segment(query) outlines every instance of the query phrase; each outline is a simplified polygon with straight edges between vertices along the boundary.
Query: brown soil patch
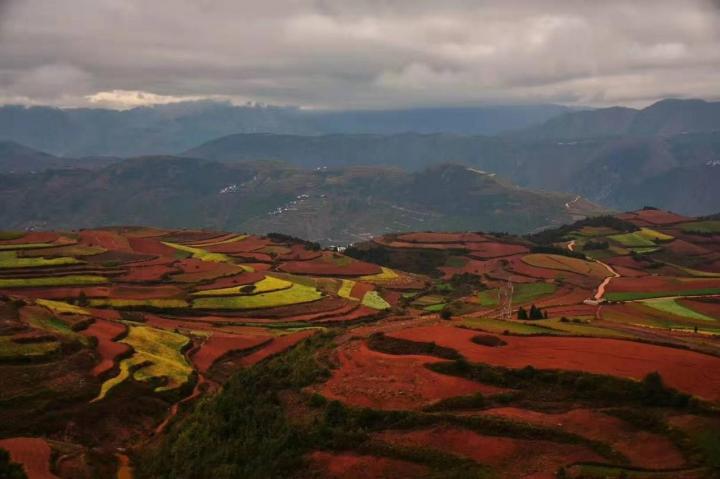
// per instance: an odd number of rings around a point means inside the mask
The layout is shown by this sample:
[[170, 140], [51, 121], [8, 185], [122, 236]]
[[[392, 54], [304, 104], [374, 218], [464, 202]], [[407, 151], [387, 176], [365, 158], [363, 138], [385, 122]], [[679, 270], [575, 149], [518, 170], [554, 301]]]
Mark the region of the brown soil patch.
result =
[[439, 374], [429, 370], [423, 365], [443, 360], [427, 356], [411, 355], [396, 356], [372, 351], [361, 341], [354, 341], [338, 349], [339, 368], [333, 371], [332, 378], [318, 388], [320, 393], [329, 398], [336, 399], [356, 406], [390, 410], [419, 409], [434, 402], [451, 397], [467, 395], [477, 393], [492, 394], [501, 392], [502, 389], [459, 378]]
[[5, 449], [9, 452], [12, 461], [22, 464], [29, 479], [58, 479], [58, 477], [50, 472], [50, 464], [51, 450], [48, 444], [44, 439], [35, 438], [20, 437], [0, 440], [0, 448]]
[[401, 446], [430, 447], [441, 451], [466, 457], [495, 468], [499, 472], [499, 477], [514, 478], [553, 479], [557, 470], [561, 467], [577, 462], [602, 461], [601, 457], [583, 446], [568, 444], [561, 444], [539, 440], [529, 440], [482, 435], [469, 430], [448, 426], [437, 426], [431, 428], [407, 431], [401, 430], [390, 430], [375, 434], [375, 438], [393, 444]]
[[468, 360], [513, 368], [520, 368], [530, 365], [540, 369], [553, 369], [574, 370], [630, 378], [641, 379], [650, 372], [659, 372], [667, 385], [712, 401], [720, 401], [720, 358], [690, 351], [628, 341], [611, 339], [571, 337], [524, 337], [508, 336], [504, 337], [508, 345], [501, 348], [488, 348], [476, 345], [471, 340], [475, 332], [447, 326], [430, 326], [414, 328], [392, 333], [391, 336], [415, 341], [433, 341], [442, 346], [453, 348], [465, 356]]
[[322, 451], [315, 451], [307, 457], [310, 463], [310, 470], [320, 473], [322, 477], [332, 479], [412, 479], [425, 476], [429, 471], [426, 467], [405, 461], [375, 456], [363, 455], [351, 453], [333, 453]]

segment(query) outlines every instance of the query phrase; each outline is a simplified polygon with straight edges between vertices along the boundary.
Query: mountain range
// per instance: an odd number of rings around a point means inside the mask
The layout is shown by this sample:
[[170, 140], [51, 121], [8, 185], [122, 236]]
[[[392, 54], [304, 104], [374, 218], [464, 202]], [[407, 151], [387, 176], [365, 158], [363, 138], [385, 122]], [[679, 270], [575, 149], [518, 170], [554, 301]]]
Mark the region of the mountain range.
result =
[[11, 229], [82, 228], [101, 223], [108, 225], [147, 224], [171, 227], [223, 228], [251, 232], [281, 232], [328, 244], [344, 244], [387, 232], [422, 229], [472, 230], [483, 229], [513, 232], [525, 232], [570, 221], [603, 210], [597, 206], [564, 194], [537, 192], [507, 184], [493, 175], [459, 165], [440, 165], [416, 172], [378, 166], [312, 170], [268, 162], [230, 164], [212, 161], [172, 157], [146, 157], [127, 160], [95, 170], [81, 169], [47, 170], [30, 174], [0, 175], [0, 223]]

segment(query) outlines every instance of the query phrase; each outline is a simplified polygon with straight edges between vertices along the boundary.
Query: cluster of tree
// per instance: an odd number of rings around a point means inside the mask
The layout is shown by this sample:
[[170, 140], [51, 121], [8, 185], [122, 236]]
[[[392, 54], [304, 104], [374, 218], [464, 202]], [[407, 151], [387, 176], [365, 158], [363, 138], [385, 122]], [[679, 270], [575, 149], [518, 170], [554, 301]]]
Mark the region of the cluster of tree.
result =
[[5, 479], [27, 479], [27, 476], [21, 464], [12, 462], [9, 453], [4, 449], [0, 449], [0, 478]]
[[265, 235], [270, 239], [275, 242], [281, 243], [300, 244], [304, 245], [306, 250], [318, 251], [322, 249], [321, 245], [319, 243], [306, 240], [290, 235], [282, 233], [272, 232]]
[[542, 311], [541, 308], [537, 307], [533, 304], [532, 304], [529, 310], [527, 310], [521, 306], [518, 310], [517, 317], [520, 320], [534, 320], [547, 319], [548, 315], [547, 311]]
[[586, 242], [584, 246], [584, 249], [589, 250], [605, 250], [609, 249], [609, 242], [607, 241], [603, 241], [599, 240], [595, 241], [591, 240], [591, 241]]
[[629, 222], [613, 216], [605, 215], [587, 218], [569, 225], [565, 225], [554, 229], [549, 229], [527, 236], [528, 239], [539, 245], [547, 245], [558, 242], [564, 241], [568, 234], [581, 228], [586, 226], [591, 227], [607, 227], [622, 232], [633, 232], [640, 229], [636, 226]]

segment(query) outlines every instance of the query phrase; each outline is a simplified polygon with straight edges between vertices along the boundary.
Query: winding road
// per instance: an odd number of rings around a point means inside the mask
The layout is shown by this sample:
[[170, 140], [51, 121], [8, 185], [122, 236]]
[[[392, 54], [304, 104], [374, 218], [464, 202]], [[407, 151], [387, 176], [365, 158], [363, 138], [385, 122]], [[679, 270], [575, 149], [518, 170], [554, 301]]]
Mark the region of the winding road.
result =
[[[609, 265], [597, 259], [593, 259], [593, 261], [603, 266], [610, 274], [610, 276], [606, 277], [603, 281], [597, 288], [594, 296], [591, 300], [597, 303], [602, 302], [608, 285], [613, 279], [621, 277], [621, 275]], [[576, 240], [571, 240], [567, 245], [568, 250], [572, 252], [576, 252], [575, 251]]]

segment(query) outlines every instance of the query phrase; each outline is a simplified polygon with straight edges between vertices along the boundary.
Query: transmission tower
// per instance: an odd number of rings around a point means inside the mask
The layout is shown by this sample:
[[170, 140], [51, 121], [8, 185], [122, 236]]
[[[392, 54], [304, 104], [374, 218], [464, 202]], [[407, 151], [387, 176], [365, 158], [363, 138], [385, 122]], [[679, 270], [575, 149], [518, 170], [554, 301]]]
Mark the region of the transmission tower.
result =
[[509, 276], [506, 283], [502, 285], [498, 288], [498, 303], [500, 310], [500, 320], [512, 320], [512, 300], [514, 289], [513, 284]]

